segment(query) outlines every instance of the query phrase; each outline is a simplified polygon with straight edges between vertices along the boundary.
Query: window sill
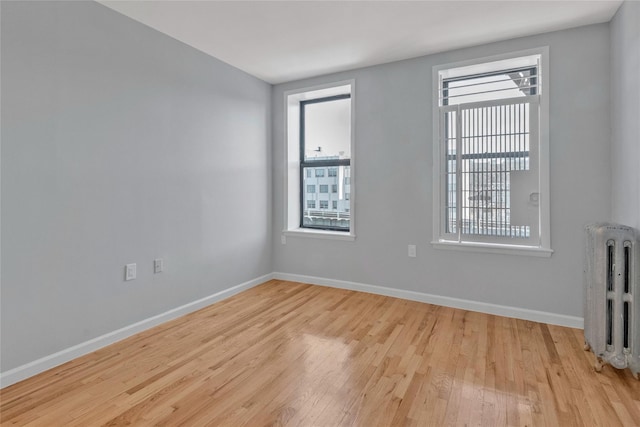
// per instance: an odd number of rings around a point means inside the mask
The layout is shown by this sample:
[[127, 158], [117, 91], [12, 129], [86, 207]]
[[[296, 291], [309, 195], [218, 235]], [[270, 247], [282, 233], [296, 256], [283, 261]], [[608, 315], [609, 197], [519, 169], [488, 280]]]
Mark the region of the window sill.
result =
[[553, 253], [553, 250], [546, 248], [526, 246], [481, 243], [465, 242], [443, 241], [433, 241], [431, 243], [434, 248], [447, 250], [476, 252], [526, 256], [550, 258]]
[[296, 228], [298, 229], [285, 230], [282, 232], [284, 236], [297, 237], [304, 237], [325, 239], [329, 239], [349, 241], [355, 241], [355, 235], [347, 232], [334, 231], [326, 230], [310, 229], [302, 228]]

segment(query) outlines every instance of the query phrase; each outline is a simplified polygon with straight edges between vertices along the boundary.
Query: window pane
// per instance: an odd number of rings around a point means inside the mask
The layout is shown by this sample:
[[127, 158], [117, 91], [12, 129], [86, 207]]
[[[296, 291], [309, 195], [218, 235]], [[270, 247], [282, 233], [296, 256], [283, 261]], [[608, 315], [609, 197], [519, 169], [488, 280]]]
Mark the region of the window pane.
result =
[[[350, 226], [349, 200], [350, 190], [350, 185], [344, 185], [344, 176], [350, 172], [350, 166], [332, 166], [336, 171], [335, 176], [328, 176], [316, 177], [314, 172], [310, 178], [306, 171], [313, 168], [304, 168], [303, 174], [304, 178], [303, 188], [308, 189], [303, 195], [304, 199], [302, 204], [305, 208], [303, 212], [303, 226], [308, 227], [336, 229], [348, 231]], [[316, 189], [320, 191], [317, 194]]]
[[[510, 171], [515, 170], [529, 170], [529, 142], [528, 103], [469, 109], [461, 110], [461, 141], [462, 147], [459, 159], [461, 163], [460, 184], [461, 198], [461, 234], [529, 238], [530, 227], [511, 223]], [[454, 188], [452, 197], [456, 197]]]
[[305, 161], [332, 159], [347, 159], [351, 157], [350, 149], [351, 129], [351, 98], [330, 101], [305, 104], [304, 129]]

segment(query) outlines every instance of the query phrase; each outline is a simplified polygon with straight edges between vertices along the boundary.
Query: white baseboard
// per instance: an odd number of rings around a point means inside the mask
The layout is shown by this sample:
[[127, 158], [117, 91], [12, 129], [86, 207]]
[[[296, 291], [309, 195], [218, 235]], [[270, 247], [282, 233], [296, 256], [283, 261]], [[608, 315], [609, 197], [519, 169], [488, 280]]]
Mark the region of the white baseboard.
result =
[[293, 274], [274, 272], [272, 277], [276, 279], [300, 282], [343, 289], [352, 290], [387, 296], [461, 309], [520, 319], [575, 328], [583, 329], [584, 321], [583, 317], [578, 317], [501, 305], [429, 294], [418, 292], [352, 282], [309, 276]]
[[0, 374], [0, 388], [3, 388], [119, 341], [163, 323], [200, 309], [272, 279], [293, 281], [370, 293], [461, 309], [551, 324], [582, 329], [584, 324], [583, 318], [552, 313], [461, 299], [359, 283], [318, 277], [274, 272], [235, 286], [125, 327], [44, 357]]
[[163, 323], [195, 311], [265, 282], [273, 278], [273, 274], [267, 274], [200, 299], [130, 325], [68, 348], [15, 368], [5, 372], [0, 373], [0, 388], [3, 388], [82, 356], [141, 332]]

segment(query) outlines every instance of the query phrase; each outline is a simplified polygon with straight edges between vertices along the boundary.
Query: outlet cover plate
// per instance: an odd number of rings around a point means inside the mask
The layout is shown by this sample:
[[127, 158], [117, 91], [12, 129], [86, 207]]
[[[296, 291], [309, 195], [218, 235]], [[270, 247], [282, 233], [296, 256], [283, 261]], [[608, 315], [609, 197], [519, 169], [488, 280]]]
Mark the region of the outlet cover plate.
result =
[[410, 257], [414, 257], [414, 259], [417, 255], [417, 252], [416, 245], [408, 245], [408, 256]]

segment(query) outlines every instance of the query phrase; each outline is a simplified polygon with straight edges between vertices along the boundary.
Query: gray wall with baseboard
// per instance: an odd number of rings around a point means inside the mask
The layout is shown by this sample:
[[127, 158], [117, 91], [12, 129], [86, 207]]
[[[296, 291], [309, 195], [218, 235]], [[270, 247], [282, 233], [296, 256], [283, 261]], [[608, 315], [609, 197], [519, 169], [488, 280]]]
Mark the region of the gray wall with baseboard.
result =
[[612, 146], [612, 179], [613, 217], [614, 221], [640, 229], [640, 86], [638, 79], [640, 72], [640, 1], [625, 1], [621, 6], [611, 22], [611, 104]]
[[[480, 46], [279, 85], [274, 87], [94, 2], [2, 2], [1, 263], [1, 366], [3, 372], [273, 271], [360, 283], [572, 316], [582, 317], [582, 226], [588, 222], [613, 218], [622, 221], [639, 227], [638, 121], [616, 111], [638, 115], [638, 98], [629, 89], [638, 66], [638, 3], [625, 2], [611, 24], [601, 24]], [[445, 251], [432, 248], [432, 109], [431, 66], [542, 46], [550, 46], [551, 241], [554, 255], [550, 258]], [[354, 78], [356, 82], [356, 206], [357, 238], [353, 242], [291, 237], [282, 245], [279, 238], [284, 225], [284, 91]], [[124, 282], [124, 263], [138, 264], [138, 279]], [[153, 258], [165, 259], [166, 272], [153, 275]], [[407, 258], [407, 244], [417, 244], [418, 258]]]
[[[271, 86], [226, 64], [94, 2], [3, 2], [1, 28], [2, 92], [2, 206], [1, 371], [5, 371], [271, 272], [271, 231], [270, 96]], [[137, 280], [124, 282], [124, 264], [137, 262]], [[153, 258], [164, 258], [165, 272], [153, 275]]]
[[[610, 41], [608, 24], [598, 24], [443, 53], [300, 81], [277, 85], [273, 91], [273, 231], [274, 271], [348, 281], [571, 316], [582, 317], [582, 273], [583, 227], [587, 222], [610, 219], [611, 170], [610, 165]], [[439, 250], [432, 247], [432, 66], [549, 45], [551, 232], [553, 256], [548, 258]], [[355, 202], [356, 240], [352, 242], [289, 236], [283, 246], [279, 236], [284, 227], [284, 174], [285, 168], [284, 91], [355, 78]], [[407, 244], [417, 244], [417, 258], [407, 257]]]

